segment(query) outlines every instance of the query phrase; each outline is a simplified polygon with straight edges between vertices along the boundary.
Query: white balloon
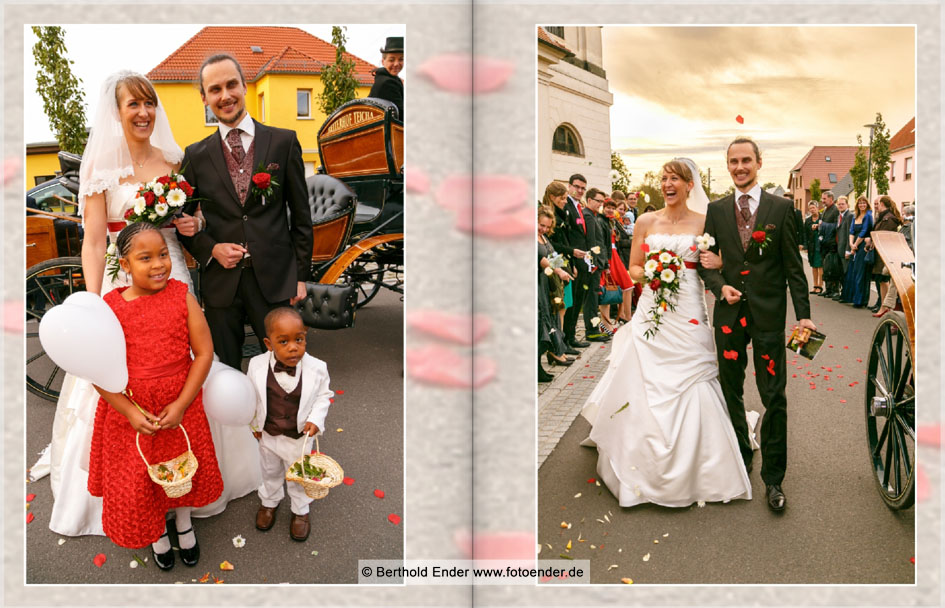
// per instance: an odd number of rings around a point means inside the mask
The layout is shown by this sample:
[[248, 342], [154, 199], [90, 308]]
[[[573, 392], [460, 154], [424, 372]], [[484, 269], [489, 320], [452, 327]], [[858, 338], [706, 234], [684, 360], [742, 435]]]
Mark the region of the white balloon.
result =
[[110, 392], [120, 392], [126, 388], [128, 380], [125, 339], [121, 325], [111, 308], [98, 295], [88, 292], [78, 292], [71, 295], [61, 304], [50, 309], [40, 321], [39, 336], [43, 348], [56, 365], [76, 376], [84, 379]]
[[219, 362], [215, 361], [212, 365], [203, 389], [203, 401], [205, 413], [219, 423], [231, 426], [241, 426], [248, 425], [254, 416], [256, 404], [256, 392], [249, 378], [239, 371]]

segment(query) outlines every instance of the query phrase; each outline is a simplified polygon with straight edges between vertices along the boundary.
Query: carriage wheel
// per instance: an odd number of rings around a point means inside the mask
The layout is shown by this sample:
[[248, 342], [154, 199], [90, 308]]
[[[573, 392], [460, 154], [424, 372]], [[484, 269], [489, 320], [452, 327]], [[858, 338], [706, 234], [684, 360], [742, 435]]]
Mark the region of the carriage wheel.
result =
[[51, 401], [57, 402], [65, 372], [50, 359], [40, 344], [38, 330], [40, 321], [47, 311], [54, 306], [62, 303], [72, 293], [86, 290], [80, 257], [62, 257], [47, 260], [31, 267], [27, 270], [25, 287], [26, 313], [26, 377], [27, 389], [32, 393]]
[[905, 318], [901, 313], [889, 313], [877, 327], [873, 335], [869, 356], [865, 407], [867, 434], [871, 462], [879, 490], [888, 507], [895, 509], [904, 509], [914, 505], [915, 479], [915, 416], [914, 359]]
[[340, 280], [344, 283], [349, 283], [355, 285], [358, 298], [356, 307], [361, 308], [371, 301], [378, 293], [382, 285], [385, 268], [376, 261], [373, 251], [367, 251], [350, 264], [342, 275]]

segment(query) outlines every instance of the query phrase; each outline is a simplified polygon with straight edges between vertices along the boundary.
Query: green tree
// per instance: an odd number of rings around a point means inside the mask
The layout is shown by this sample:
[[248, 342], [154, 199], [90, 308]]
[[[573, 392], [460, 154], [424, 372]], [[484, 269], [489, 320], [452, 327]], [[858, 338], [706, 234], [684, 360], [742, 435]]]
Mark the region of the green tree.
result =
[[763, 190], [767, 191], [771, 189], [773, 189], [777, 187], [775, 183], [773, 182], [766, 182], [762, 187]]
[[323, 90], [319, 97], [319, 106], [325, 114], [329, 115], [340, 106], [356, 97], [356, 90], [359, 84], [358, 79], [354, 76], [355, 62], [351, 59], [344, 56], [346, 39], [345, 34], [346, 26], [332, 26], [332, 43], [336, 49], [335, 61], [324, 68], [321, 75]]
[[811, 201], [815, 201], [819, 202], [821, 198], [822, 191], [820, 185], [820, 180], [815, 178], [810, 185], [810, 189]]
[[855, 197], [858, 197], [866, 191], [869, 170], [867, 156], [865, 149], [862, 143], [862, 138], [858, 133], [857, 138], [858, 148], [855, 157], [854, 164], [850, 170], [850, 174], [853, 185], [854, 193]]
[[622, 190], [626, 195], [630, 190], [630, 178], [631, 174], [627, 168], [621, 156], [617, 152], [611, 151], [611, 167], [612, 171], [611, 176], [611, 184], [612, 190]]
[[51, 129], [55, 134], [61, 150], [79, 154], [83, 152], [86, 140], [84, 94], [80, 86], [81, 80], [72, 73], [71, 67], [74, 62], [67, 58], [63, 28], [56, 26], [33, 26], [32, 30], [38, 39], [32, 50], [37, 69], [36, 81], [37, 91], [42, 99], [44, 112], [49, 120]]
[[883, 121], [881, 113], [876, 113], [876, 125], [873, 138], [870, 156], [872, 165], [872, 175], [873, 181], [876, 185], [876, 190], [878, 194], [888, 194], [889, 187], [888, 170], [889, 172], [890, 152], [889, 144], [890, 138], [890, 134]]
[[[641, 212], [649, 205], [653, 206], [657, 209], [661, 209], [665, 205], [661, 190], [661, 181], [662, 173], [660, 172], [650, 171], [645, 174], [642, 182], [638, 190], [644, 194], [638, 199], [637, 208]], [[645, 201], [647, 194], [651, 200]]]

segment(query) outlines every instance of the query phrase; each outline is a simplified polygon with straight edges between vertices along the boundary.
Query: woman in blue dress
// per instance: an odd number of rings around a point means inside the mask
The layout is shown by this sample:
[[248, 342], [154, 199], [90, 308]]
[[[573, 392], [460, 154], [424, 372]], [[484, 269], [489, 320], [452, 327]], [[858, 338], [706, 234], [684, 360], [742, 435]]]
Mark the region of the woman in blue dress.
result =
[[854, 308], [862, 308], [867, 305], [869, 294], [869, 282], [872, 270], [872, 262], [867, 262], [867, 242], [873, 226], [873, 220], [868, 201], [866, 197], [861, 195], [857, 200], [854, 219], [848, 236], [850, 243], [852, 261], [848, 267], [842, 291], [842, 301], [853, 304]]

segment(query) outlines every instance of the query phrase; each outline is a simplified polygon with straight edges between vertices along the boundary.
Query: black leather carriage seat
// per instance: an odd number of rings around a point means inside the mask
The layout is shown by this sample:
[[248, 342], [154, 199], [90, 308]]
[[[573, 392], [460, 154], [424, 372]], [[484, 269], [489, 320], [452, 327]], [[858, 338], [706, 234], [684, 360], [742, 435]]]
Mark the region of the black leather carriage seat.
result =
[[354, 213], [357, 206], [357, 196], [344, 182], [329, 175], [315, 174], [306, 179], [310, 209], [312, 218], [314, 241], [312, 257], [313, 263], [332, 259], [344, 248], [351, 231]]

